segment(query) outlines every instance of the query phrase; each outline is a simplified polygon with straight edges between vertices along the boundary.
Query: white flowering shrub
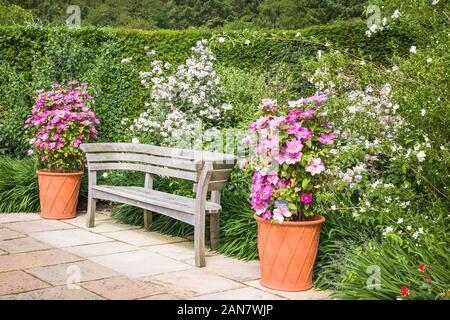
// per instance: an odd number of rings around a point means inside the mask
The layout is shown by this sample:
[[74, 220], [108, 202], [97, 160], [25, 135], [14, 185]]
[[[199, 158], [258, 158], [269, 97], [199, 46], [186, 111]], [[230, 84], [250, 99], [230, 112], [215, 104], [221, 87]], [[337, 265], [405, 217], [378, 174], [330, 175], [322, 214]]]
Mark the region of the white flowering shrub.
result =
[[[340, 137], [331, 153], [335, 155], [334, 167], [328, 168], [335, 179], [322, 199], [323, 209], [333, 227], [325, 226], [324, 242], [331, 257], [319, 256], [319, 282], [333, 280], [342, 298], [403, 298], [448, 299], [450, 278], [447, 271], [449, 252], [449, 214], [450, 200], [448, 188], [450, 181], [448, 170], [450, 163], [448, 132], [450, 121], [449, 114], [450, 88], [443, 84], [448, 82], [449, 41], [450, 31], [446, 22], [446, 7], [442, 2], [428, 0], [382, 1], [374, 1], [381, 9], [381, 24], [368, 30], [367, 35], [383, 31], [395, 24], [397, 28], [414, 28], [417, 43], [409, 46], [409, 56], [394, 56], [388, 65], [379, 65], [332, 49], [324, 50], [316, 60], [305, 61], [306, 75], [318, 93], [328, 93], [329, 101], [324, 110]], [[374, 266], [379, 267], [383, 280], [381, 290], [371, 290], [368, 286], [368, 270]]]
[[[147, 133], [158, 139], [161, 144], [172, 146], [187, 143], [198, 136], [199, 132], [205, 129], [214, 130], [216, 125], [220, 123], [221, 127], [226, 126], [227, 111], [232, 110], [232, 105], [223, 100], [224, 91], [219, 78], [213, 67], [217, 57], [208, 49], [208, 40], [200, 40], [192, 50], [192, 56], [186, 59], [185, 63], [176, 67], [167, 62], [156, 60], [151, 61], [151, 70], [140, 72], [141, 84], [149, 89], [150, 100], [146, 103], [147, 110], [131, 123], [130, 130], [137, 135]], [[155, 51], [150, 51], [146, 54], [150, 57], [155, 56]], [[124, 124], [128, 123], [128, 119], [123, 120]]]

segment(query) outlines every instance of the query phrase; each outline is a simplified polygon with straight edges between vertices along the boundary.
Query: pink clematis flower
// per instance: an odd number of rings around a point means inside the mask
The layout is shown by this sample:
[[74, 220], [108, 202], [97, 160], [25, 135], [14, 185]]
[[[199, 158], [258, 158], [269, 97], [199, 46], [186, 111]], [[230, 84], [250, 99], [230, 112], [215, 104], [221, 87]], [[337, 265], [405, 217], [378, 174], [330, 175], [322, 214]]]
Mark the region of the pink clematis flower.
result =
[[334, 139], [336, 138], [336, 135], [332, 133], [330, 134], [323, 133], [319, 138], [319, 142], [322, 144], [326, 144], [330, 145], [334, 143]]
[[320, 173], [325, 170], [325, 167], [321, 159], [319, 158], [313, 158], [309, 164], [307, 166], [305, 170], [306, 172], [310, 172], [312, 176], [313, 176]]

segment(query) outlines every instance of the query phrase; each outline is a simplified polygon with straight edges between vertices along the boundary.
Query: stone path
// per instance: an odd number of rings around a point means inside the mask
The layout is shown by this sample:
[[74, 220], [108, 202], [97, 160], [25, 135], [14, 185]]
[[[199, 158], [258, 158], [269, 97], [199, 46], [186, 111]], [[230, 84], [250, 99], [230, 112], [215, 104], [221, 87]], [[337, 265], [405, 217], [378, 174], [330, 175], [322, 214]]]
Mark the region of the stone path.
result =
[[259, 285], [258, 261], [245, 262], [211, 252], [207, 253], [205, 268], [194, 268], [194, 254], [193, 243], [184, 239], [145, 231], [141, 228], [119, 223], [107, 215], [98, 214], [96, 218], [96, 227], [89, 229], [85, 227], [85, 215], [81, 214], [74, 219], [61, 221], [41, 219], [38, 214], [0, 214], [0, 300], [9, 299], [207, 299], [213, 300], [240, 299], [256, 300], [261, 299], [326, 299], [329, 295], [328, 291], [282, 292], [267, 289]]

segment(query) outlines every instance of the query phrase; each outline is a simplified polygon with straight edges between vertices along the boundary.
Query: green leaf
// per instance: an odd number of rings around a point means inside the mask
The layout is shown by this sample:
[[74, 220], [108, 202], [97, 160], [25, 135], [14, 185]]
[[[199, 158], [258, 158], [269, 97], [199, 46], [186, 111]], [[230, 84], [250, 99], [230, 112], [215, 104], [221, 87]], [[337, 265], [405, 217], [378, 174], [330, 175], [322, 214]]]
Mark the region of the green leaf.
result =
[[305, 178], [304, 180], [303, 178], [302, 184], [302, 188], [305, 189], [306, 189], [306, 188], [308, 185], [310, 181], [310, 180], [309, 178]]
[[402, 167], [402, 173], [405, 174], [407, 173], [407, 168], [406, 164], [403, 164]]
[[288, 203], [288, 208], [293, 211], [296, 212], [297, 212], [297, 206], [293, 203]]

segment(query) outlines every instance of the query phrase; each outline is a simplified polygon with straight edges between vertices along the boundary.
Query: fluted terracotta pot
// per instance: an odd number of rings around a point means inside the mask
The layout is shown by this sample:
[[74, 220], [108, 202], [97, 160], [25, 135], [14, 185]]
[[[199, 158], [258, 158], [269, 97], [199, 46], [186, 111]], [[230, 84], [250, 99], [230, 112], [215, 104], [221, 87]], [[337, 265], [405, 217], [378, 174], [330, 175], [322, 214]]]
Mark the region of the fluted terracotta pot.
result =
[[77, 208], [82, 172], [68, 173], [62, 173], [50, 172], [43, 170], [37, 171], [39, 186], [41, 217], [47, 219], [59, 219], [57, 220], [70, 219], [76, 217], [76, 208]]
[[265, 220], [255, 215], [255, 218], [258, 224], [258, 247], [260, 263], [260, 271], [261, 275], [260, 284], [270, 289], [286, 291], [303, 291], [312, 288], [313, 284], [313, 268], [318, 249], [321, 226], [325, 220], [324, 216], [316, 215], [309, 221], [286, 221], [280, 224]]

